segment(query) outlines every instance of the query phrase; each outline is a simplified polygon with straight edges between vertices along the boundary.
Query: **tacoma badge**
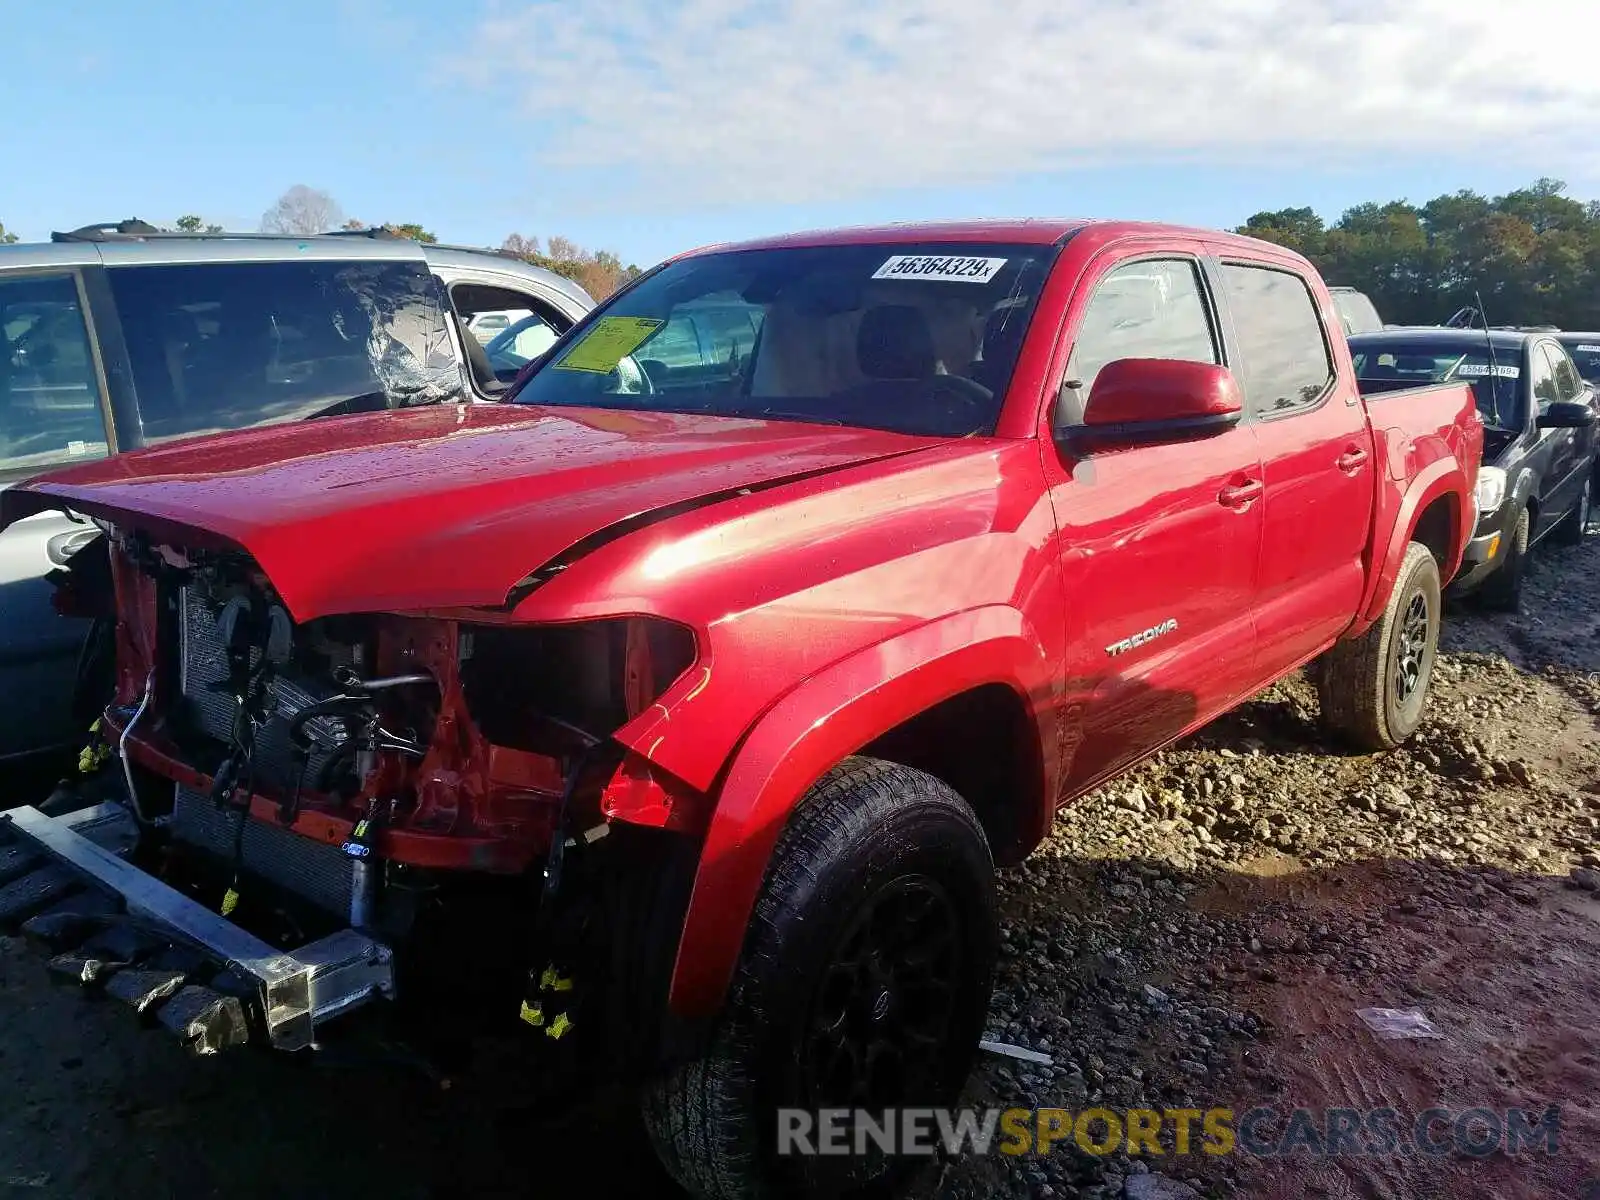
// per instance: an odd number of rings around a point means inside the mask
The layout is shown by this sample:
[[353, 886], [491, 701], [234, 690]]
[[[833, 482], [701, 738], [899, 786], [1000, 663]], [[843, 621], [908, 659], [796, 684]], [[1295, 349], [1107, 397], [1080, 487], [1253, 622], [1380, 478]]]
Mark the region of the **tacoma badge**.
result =
[[1107, 646], [1106, 653], [1111, 656], [1117, 656], [1176, 630], [1178, 626], [1176, 619], [1170, 618], [1157, 625]]

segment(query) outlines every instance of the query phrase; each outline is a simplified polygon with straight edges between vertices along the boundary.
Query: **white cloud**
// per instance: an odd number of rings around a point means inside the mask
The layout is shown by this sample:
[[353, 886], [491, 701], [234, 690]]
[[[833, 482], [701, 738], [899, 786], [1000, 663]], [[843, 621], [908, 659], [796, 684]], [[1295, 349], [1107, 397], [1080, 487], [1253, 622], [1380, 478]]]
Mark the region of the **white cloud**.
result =
[[1519, 5], [1469, 0], [1061, 0], [608, 0], [607, 4], [546, 0], [501, 4], [477, 27], [475, 51], [455, 64], [466, 76], [510, 87], [532, 123], [552, 137], [542, 160], [567, 168], [621, 169], [657, 196], [688, 201], [828, 200], [885, 188], [965, 183], [1096, 162], [1205, 157], [1231, 163], [1258, 161], [1385, 163], [1394, 155], [1469, 156], [1578, 181], [1600, 175], [1600, 73], [1593, 61], [1600, 7], [1575, 0], [1527, 0]]

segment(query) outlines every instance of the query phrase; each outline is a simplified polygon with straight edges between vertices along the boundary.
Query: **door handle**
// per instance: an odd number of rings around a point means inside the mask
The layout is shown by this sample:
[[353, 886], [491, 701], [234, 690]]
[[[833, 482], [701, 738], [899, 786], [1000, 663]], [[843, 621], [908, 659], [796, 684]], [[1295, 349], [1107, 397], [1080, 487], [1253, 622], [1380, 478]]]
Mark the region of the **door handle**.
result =
[[1367, 462], [1369, 456], [1367, 451], [1360, 447], [1351, 447], [1335, 461], [1338, 469], [1344, 472], [1351, 473], [1357, 470]]
[[1249, 479], [1239, 483], [1223, 487], [1218, 494], [1218, 502], [1228, 508], [1242, 509], [1263, 494], [1265, 485], [1259, 480]]

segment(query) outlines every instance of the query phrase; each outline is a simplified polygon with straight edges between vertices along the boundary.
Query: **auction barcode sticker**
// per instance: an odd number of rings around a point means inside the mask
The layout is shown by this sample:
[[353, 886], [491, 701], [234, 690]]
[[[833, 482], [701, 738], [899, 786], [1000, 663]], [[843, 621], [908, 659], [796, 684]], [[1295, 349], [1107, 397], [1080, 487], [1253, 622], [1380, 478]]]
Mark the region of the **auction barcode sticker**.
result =
[[988, 283], [1007, 262], [1007, 258], [927, 255], [896, 255], [889, 258], [872, 274], [871, 279], [927, 279], [979, 283]]
[[1520, 368], [1513, 366], [1498, 366], [1491, 367], [1486, 364], [1478, 364], [1464, 363], [1457, 368], [1456, 373], [1461, 376], [1483, 376], [1492, 375], [1499, 377], [1516, 379], [1520, 377]]

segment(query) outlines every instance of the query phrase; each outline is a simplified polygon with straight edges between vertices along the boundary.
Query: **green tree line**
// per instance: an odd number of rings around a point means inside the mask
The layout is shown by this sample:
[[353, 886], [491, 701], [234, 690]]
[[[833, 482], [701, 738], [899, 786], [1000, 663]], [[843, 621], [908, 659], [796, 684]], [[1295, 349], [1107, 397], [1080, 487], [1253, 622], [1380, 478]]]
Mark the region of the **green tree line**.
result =
[[1388, 324], [1438, 324], [1462, 307], [1476, 306], [1475, 294], [1481, 294], [1489, 323], [1509, 325], [1553, 324], [1571, 330], [1600, 329], [1600, 201], [1581, 202], [1567, 195], [1564, 183], [1544, 177], [1529, 186], [1492, 198], [1466, 189], [1416, 205], [1404, 200], [1356, 205], [1329, 226], [1309, 207], [1255, 213], [1238, 231], [1290, 247], [1310, 258], [1331, 284], [1354, 286], [1369, 295]]
[[[1289, 246], [1310, 258], [1331, 283], [1356, 287], [1370, 295], [1386, 322], [1435, 324], [1481, 297], [1490, 322], [1497, 324], [1555, 324], [1567, 329], [1600, 329], [1600, 201], [1581, 202], [1567, 195], [1564, 183], [1546, 178], [1496, 198], [1465, 190], [1439, 196], [1420, 205], [1404, 200], [1358, 204], [1329, 225], [1309, 207], [1257, 212], [1237, 231]], [[639, 268], [609, 251], [591, 251], [557, 235], [545, 241], [512, 233], [501, 248], [575, 280], [598, 299], [638, 274]], [[328, 195], [297, 184], [264, 217], [262, 226], [308, 233], [362, 222], [346, 221]], [[434, 234], [417, 224], [394, 223], [385, 227], [424, 242], [435, 241]], [[191, 215], [178, 219], [178, 229], [215, 231], [217, 227]], [[0, 242], [16, 240], [0, 226]]]

